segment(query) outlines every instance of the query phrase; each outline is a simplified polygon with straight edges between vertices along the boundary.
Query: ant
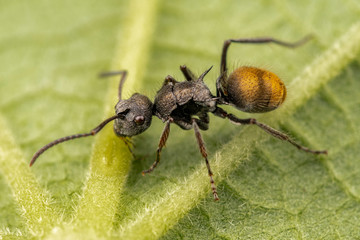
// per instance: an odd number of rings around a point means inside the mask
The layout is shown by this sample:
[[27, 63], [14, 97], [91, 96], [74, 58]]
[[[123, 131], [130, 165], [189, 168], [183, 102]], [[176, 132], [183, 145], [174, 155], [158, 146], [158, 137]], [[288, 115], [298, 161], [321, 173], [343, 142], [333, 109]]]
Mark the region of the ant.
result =
[[209, 112], [220, 118], [226, 118], [236, 125], [255, 125], [276, 138], [289, 142], [300, 150], [314, 154], [327, 154], [327, 150], [312, 150], [297, 143], [285, 134], [264, 124], [259, 122], [254, 118], [241, 119], [219, 107], [219, 105], [230, 105], [244, 112], [253, 113], [262, 113], [274, 110], [282, 104], [286, 97], [286, 89], [284, 84], [277, 75], [269, 71], [255, 67], [241, 66], [229, 74], [226, 61], [228, 49], [231, 43], [258, 44], [272, 43], [291, 48], [299, 47], [311, 38], [308, 36], [294, 43], [281, 41], [271, 37], [259, 38], [231, 39], [225, 41], [223, 45], [220, 67], [220, 74], [216, 81], [216, 96], [213, 95], [203, 81], [206, 75], [212, 67], [208, 69], [198, 77], [185, 65], [179, 67], [187, 81], [180, 82], [168, 75], [160, 89], [155, 96], [154, 103], [147, 97], [136, 92], [128, 99], [122, 99], [122, 89], [127, 75], [127, 71], [110, 72], [101, 74], [102, 77], [120, 75], [120, 82], [118, 92], [119, 100], [115, 107], [115, 115], [105, 120], [88, 133], [78, 134], [60, 138], [49, 143], [37, 151], [30, 162], [30, 167], [43, 152], [59, 143], [78, 138], [96, 135], [105, 125], [114, 120], [114, 132], [120, 137], [129, 137], [137, 135], [148, 129], [154, 115], [164, 122], [165, 126], [161, 135], [156, 154], [156, 159], [149, 169], [142, 171], [143, 175], [152, 172], [160, 162], [161, 152], [169, 136], [171, 123], [175, 123], [184, 130], [194, 129], [196, 140], [202, 156], [205, 160], [207, 168], [214, 200], [219, 200], [211, 168], [208, 159], [204, 141], [199, 130], [209, 130]]

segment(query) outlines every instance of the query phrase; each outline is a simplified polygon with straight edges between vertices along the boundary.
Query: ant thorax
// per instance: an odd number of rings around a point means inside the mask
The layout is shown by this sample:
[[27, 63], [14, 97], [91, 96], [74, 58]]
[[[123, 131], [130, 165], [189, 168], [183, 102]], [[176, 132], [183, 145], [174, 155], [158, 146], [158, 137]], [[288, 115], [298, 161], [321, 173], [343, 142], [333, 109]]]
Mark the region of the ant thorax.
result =
[[154, 101], [154, 114], [164, 122], [170, 118], [175, 123], [182, 128], [188, 130], [192, 128], [192, 120], [195, 116], [200, 123], [199, 127], [206, 131], [209, 120], [207, 113], [212, 112], [216, 109], [216, 99], [202, 80], [203, 76], [198, 79], [192, 79], [187, 81], [179, 82], [171, 78], [166, 79], [161, 89], [158, 91]]

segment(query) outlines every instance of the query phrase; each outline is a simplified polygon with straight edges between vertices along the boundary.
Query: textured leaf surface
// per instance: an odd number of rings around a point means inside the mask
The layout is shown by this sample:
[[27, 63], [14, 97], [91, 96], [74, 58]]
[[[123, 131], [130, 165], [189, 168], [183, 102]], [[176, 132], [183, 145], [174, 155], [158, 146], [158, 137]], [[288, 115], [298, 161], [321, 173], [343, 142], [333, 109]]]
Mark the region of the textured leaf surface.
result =
[[[328, 239], [359, 237], [360, 198], [359, 155], [360, 85], [360, 24], [358, 20], [360, 5], [355, 1], [304, 1], [296, 3], [278, 0], [271, 3], [267, 1], [246, 2], [232, 1], [111, 1], [101, 2], [91, 1], [31, 2], [2, 2], [0, 17], [2, 28], [0, 35], [0, 235], [27, 239], [31, 236], [35, 238], [64, 239], [121, 237], [128, 239]], [[272, 138], [254, 127], [239, 127], [221, 119], [211, 118], [210, 130], [203, 133], [221, 200], [213, 203], [204, 162], [198, 152], [193, 131], [183, 131], [173, 126], [159, 166], [151, 175], [141, 177], [141, 171], [152, 164], [163, 123], [155, 118], [149, 131], [133, 139], [135, 156], [131, 163], [131, 155], [122, 141], [115, 137], [109, 125], [98, 137], [65, 143], [45, 153], [31, 169], [26, 167], [32, 155], [39, 147], [56, 138], [73, 133], [86, 132], [112, 113], [117, 93], [117, 79], [99, 80], [95, 77], [100, 71], [126, 69], [130, 72], [124, 91], [126, 98], [134, 92], [141, 92], [153, 98], [168, 73], [181, 81], [179, 65], [185, 64], [198, 74], [214, 64], [213, 69], [206, 78], [206, 82], [214, 93], [222, 42], [227, 38], [263, 36], [272, 36], [285, 40], [296, 40], [309, 33], [315, 36], [314, 40], [299, 49], [291, 50], [272, 45], [266, 46], [234, 45], [230, 47], [229, 61], [232, 67], [243, 64], [268, 68], [280, 75], [288, 86], [288, 100], [282, 108], [272, 113], [253, 116], [288, 133], [304, 145], [317, 149], [329, 149], [329, 156], [317, 157], [299, 151], [288, 144]], [[232, 108], [227, 109], [240, 117], [250, 117]]]

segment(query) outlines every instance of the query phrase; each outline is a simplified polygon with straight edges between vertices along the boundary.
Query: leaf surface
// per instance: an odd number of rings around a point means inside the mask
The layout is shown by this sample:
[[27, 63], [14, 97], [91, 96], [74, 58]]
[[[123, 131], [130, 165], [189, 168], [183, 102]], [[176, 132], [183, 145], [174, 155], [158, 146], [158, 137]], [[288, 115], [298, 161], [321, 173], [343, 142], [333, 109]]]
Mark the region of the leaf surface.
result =
[[[306, 1], [298, 2], [276, 1], [271, 4], [267, 1], [238, 2], [239, 1], [145, 1], [108, 1], [100, 3], [95, 1], [78, 1], [75, 5], [70, 1], [55, 2], [39, 1], [35, 3], [15, 2], [4, 2], [0, 16], [3, 31], [0, 35], [0, 126], [1, 130], [0, 153], [0, 216], [0, 236], [11, 236], [56, 239], [66, 237], [108, 238], [119, 237], [130, 239], [314, 239], [351, 238], [359, 235], [359, 177], [360, 161], [358, 157], [360, 104], [358, 93], [360, 72], [359, 67], [360, 24], [358, 18], [360, 7], [356, 1]], [[110, 125], [94, 139], [81, 139], [59, 145], [45, 153], [31, 169], [26, 166], [34, 152], [49, 141], [67, 135], [88, 131], [112, 113], [117, 95], [117, 79], [97, 80], [96, 75], [102, 71], [127, 69], [129, 74], [123, 94], [126, 98], [136, 91], [153, 98], [168, 73], [179, 80], [183, 79], [178, 67], [184, 63], [199, 75], [212, 64], [213, 69], [207, 76], [205, 81], [214, 94], [222, 44], [225, 38], [271, 36], [288, 41], [294, 41], [311, 32], [315, 39], [300, 48], [292, 50], [272, 45], [231, 45], [229, 52], [230, 69], [245, 64], [269, 69], [281, 76], [288, 88], [288, 100], [279, 110], [264, 115], [249, 115], [230, 108], [226, 108], [237, 116], [246, 118], [250, 116], [290, 134], [298, 142], [315, 149], [329, 149], [329, 156], [317, 157], [300, 151], [288, 144], [272, 138], [253, 126], [236, 126], [223, 119], [211, 117], [210, 130], [203, 133], [221, 200], [213, 203], [205, 165], [197, 149], [194, 133], [172, 126], [167, 146], [163, 151], [161, 163], [151, 175], [141, 177], [141, 171], [148, 168], [154, 160], [158, 140], [164, 125], [160, 120], [154, 118], [151, 129], [133, 139], [135, 157], [132, 161], [126, 145], [114, 135]]]

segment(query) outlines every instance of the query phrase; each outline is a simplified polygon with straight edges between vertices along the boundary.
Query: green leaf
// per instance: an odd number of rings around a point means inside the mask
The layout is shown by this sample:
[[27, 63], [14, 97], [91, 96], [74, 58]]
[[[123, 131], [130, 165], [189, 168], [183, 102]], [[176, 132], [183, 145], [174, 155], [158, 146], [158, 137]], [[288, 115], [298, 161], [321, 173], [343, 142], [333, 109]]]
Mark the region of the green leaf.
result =
[[[111, 238], [132, 239], [312, 239], [354, 238], [359, 235], [360, 200], [358, 147], [360, 129], [357, 123], [360, 118], [358, 90], [360, 86], [360, 24], [358, 20], [360, 5], [354, 1], [301, 1], [247, 1], [115, 1], [102, 2], [92, 1], [31, 2], [4, 1], [0, 10], [2, 29], [0, 36], [0, 187], [0, 237], [63, 239], [107, 239]], [[102, 71], [127, 69], [129, 73], [123, 94], [126, 98], [136, 91], [153, 98], [168, 74], [182, 81], [179, 65], [185, 64], [198, 74], [214, 64], [213, 70], [206, 76], [206, 83], [214, 93], [223, 41], [227, 38], [269, 36], [292, 42], [310, 33], [314, 35], [314, 39], [300, 48], [288, 49], [272, 45], [231, 45], [228, 57], [231, 69], [241, 65], [253, 65], [271, 70], [281, 76], [288, 87], [288, 99], [279, 110], [261, 115], [244, 114], [232, 108], [226, 109], [244, 119], [250, 116], [290, 134], [295, 140], [311, 148], [329, 150], [329, 156], [315, 156], [302, 152], [252, 126], [235, 126], [225, 120], [212, 117], [209, 131], [202, 132], [209, 153], [209, 157], [221, 201], [213, 202], [205, 164], [197, 147], [193, 131], [184, 131], [173, 125], [159, 165], [152, 174], [142, 177], [140, 173], [152, 164], [160, 135], [164, 124], [154, 117], [151, 128], [133, 139], [134, 160], [123, 141], [115, 136], [109, 125], [93, 139], [80, 139], [58, 145], [43, 154], [31, 169], [27, 166], [33, 153], [45, 144], [59, 137], [88, 131], [112, 114], [117, 98], [118, 78], [98, 80], [96, 76]]]

